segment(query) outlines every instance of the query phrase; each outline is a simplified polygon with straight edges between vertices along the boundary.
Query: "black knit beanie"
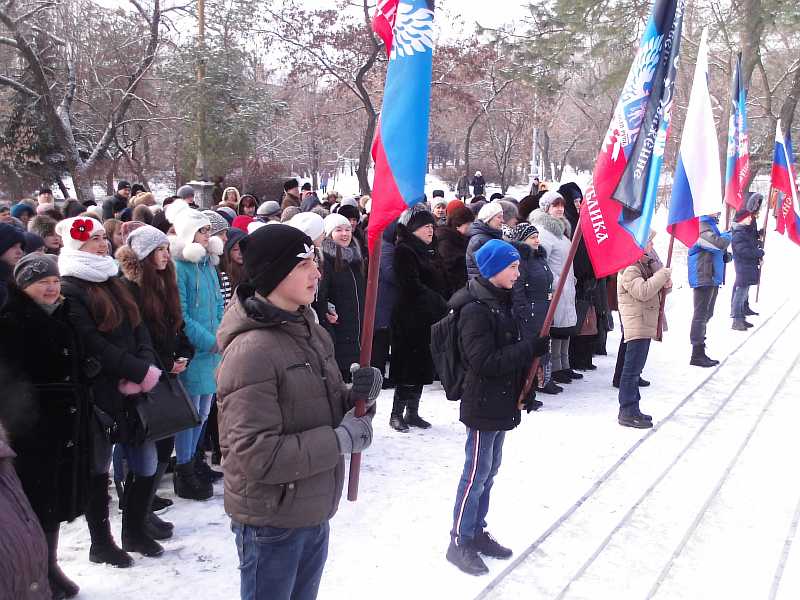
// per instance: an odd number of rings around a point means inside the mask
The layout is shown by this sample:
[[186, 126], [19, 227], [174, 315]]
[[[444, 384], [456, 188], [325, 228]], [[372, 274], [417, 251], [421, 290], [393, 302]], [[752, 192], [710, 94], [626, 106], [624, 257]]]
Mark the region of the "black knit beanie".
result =
[[432, 225], [436, 225], [436, 220], [432, 213], [426, 210], [419, 210], [411, 216], [406, 225], [407, 230], [412, 233], [418, 229], [428, 224]]
[[244, 261], [244, 269], [250, 283], [258, 293], [265, 297], [269, 295], [294, 268], [299, 263], [307, 258], [311, 258], [315, 255], [313, 241], [299, 229], [283, 224], [273, 224], [259, 229], [239, 241]]

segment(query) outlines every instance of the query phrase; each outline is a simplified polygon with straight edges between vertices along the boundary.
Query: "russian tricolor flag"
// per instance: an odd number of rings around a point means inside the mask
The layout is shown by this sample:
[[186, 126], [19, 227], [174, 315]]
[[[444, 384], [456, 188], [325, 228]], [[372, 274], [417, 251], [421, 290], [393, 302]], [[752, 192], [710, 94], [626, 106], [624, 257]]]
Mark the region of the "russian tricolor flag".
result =
[[406, 209], [424, 199], [424, 185], [427, 162], [432, 63], [434, 40], [434, 0], [385, 0], [379, 3], [373, 26], [390, 50], [382, 110], [372, 150], [375, 172], [368, 235], [370, 250], [379, 239], [382, 231]]
[[716, 132], [709, 89], [707, 28], [703, 30], [699, 48], [697, 61], [674, 178], [669, 211], [667, 231], [688, 247], [694, 245], [699, 236], [699, 217], [719, 212], [721, 204], [721, 175]]
[[771, 177], [771, 184], [773, 188], [780, 191], [783, 195], [783, 200], [778, 208], [777, 221], [777, 229], [779, 233], [788, 235], [790, 239], [800, 245], [800, 203], [796, 183], [793, 152], [789, 135], [783, 136], [780, 119], [777, 124], [775, 149]]

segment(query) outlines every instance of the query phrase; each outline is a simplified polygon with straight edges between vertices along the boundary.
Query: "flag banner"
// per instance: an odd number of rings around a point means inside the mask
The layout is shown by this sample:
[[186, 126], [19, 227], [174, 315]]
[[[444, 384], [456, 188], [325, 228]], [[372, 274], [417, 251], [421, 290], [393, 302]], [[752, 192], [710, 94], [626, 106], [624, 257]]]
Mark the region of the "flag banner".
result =
[[720, 212], [722, 186], [717, 137], [709, 88], [708, 49], [708, 30], [704, 29], [701, 38], [693, 81], [673, 183], [669, 211], [667, 231], [689, 248], [694, 244], [699, 236], [699, 217]]
[[741, 54], [738, 55], [734, 71], [731, 88], [731, 105], [728, 132], [725, 193], [724, 201], [728, 206], [737, 211], [743, 207], [745, 199], [744, 190], [750, 173], [749, 164], [749, 142], [747, 129], [746, 108], [746, 92], [741, 77]]
[[581, 212], [581, 225], [588, 253], [597, 278], [615, 273], [636, 261], [642, 254], [647, 241], [656, 201], [656, 194], [669, 127], [675, 77], [678, 59], [685, 0], [656, 0], [596, 162], [592, 183], [587, 190]]
[[397, 11], [399, 0], [380, 0], [377, 5], [375, 11], [372, 21], [372, 27], [376, 34], [381, 38], [384, 43], [386, 51], [388, 57], [391, 53], [393, 37], [393, 31], [396, 19]]
[[[379, 239], [382, 231], [406, 209], [424, 199], [424, 187], [427, 159], [433, 48], [434, 44], [434, 0], [397, 1], [382, 107], [372, 151], [375, 168], [368, 236], [370, 250]], [[378, 6], [391, 4], [382, 2]]]
[[793, 151], [789, 133], [783, 136], [780, 119], [777, 124], [775, 148], [771, 176], [771, 186], [782, 194], [782, 200], [778, 206], [777, 217], [777, 231], [788, 236], [795, 243], [800, 244], [800, 203], [798, 196]]

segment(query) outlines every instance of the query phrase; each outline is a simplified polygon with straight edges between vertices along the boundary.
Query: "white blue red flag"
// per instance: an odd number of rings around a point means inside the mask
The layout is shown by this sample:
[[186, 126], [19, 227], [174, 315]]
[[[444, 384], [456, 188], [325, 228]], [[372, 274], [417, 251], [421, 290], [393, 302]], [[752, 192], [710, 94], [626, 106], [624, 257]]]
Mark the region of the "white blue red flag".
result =
[[656, 0], [596, 162], [592, 183], [587, 190], [581, 212], [581, 226], [588, 253], [598, 278], [614, 273], [636, 261], [642, 254], [647, 241], [656, 201], [656, 194], [669, 127], [675, 77], [678, 60], [685, 0]]
[[744, 191], [750, 174], [749, 163], [749, 141], [747, 128], [746, 107], [746, 100], [747, 94], [741, 78], [741, 53], [737, 58], [731, 86], [731, 107], [728, 132], [725, 195], [724, 199], [726, 204], [737, 211], [743, 207], [745, 199]]
[[[395, 7], [391, 43], [386, 45], [389, 59], [382, 110], [372, 150], [375, 172], [368, 235], [370, 250], [380, 238], [381, 232], [406, 209], [424, 199], [424, 185], [427, 161], [432, 62], [434, 42], [434, 0], [400, 0]], [[383, 17], [373, 23], [384, 23]], [[380, 3], [385, 9], [389, 3]]]
[[784, 137], [779, 119], [777, 125], [775, 149], [771, 177], [771, 184], [773, 188], [780, 191], [783, 195], [782, 201], [778, 207], [777, 222], [777, 229], [781, 234], [785, 234], [795, 243], [800, 244], [800, 204], [796, 182], [796, 174], [794, 168], [794, 157], [789, 133]]
[[701, 38], [695, 71], [674, 178], [669, 211], [667, 231], [688, 247], [693, 246], [699, 236], [699, 217], [719, 212], [721, 204], [721, 173], [719, 161], [719, 150], [709, 87], [707, 28], [704, 29]]

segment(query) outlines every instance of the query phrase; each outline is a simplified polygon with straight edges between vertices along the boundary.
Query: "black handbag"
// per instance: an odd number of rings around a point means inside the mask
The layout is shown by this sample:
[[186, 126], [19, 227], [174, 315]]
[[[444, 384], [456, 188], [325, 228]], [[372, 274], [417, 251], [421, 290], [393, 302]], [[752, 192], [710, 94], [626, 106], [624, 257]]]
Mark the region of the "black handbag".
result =
[[128, 416], [133, 430], [131, 433], [132, 443], [139, 443], [155, 441], [167, 438], [181, 431], [195, 427], [202, 423], [197, 410], [178, 378], [167, 373], [162, 368], [162, 374], [156, 386], [148, 392], [137, 395], [135, 401], [135, 413]]

